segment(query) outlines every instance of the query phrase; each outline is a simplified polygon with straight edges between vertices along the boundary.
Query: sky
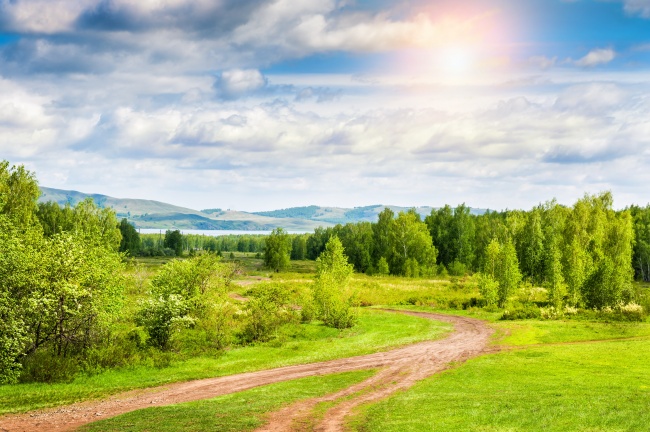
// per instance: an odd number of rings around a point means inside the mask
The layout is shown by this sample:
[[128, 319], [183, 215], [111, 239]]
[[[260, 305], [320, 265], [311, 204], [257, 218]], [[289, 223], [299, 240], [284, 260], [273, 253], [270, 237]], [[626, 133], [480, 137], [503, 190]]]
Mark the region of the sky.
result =
[[616, 207], [649, 203], [650, 163], [650, 0], [139, 0], [0, 0], [0, 158], [34, 170], [42, 186], [129, 198], [153, 199], [196, 209], [215, 208], [255, 211], [310, 205], [349, 207], [379, 204], [434, 207], [464, 203], [472, 207], [498, 209], [529, 208], [553, 198], [569, 205], [586, 193], [613, 191]]

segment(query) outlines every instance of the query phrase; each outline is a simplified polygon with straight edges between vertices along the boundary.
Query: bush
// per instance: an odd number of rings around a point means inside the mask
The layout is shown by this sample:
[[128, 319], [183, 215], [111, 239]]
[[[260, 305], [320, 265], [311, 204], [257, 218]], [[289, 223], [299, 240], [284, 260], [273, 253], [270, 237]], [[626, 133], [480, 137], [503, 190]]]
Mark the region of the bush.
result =
[[537, 319], [541, 318], [541, 313], [539, 308], [535, 306], [531, 305], [527, 305], [522, 307], [518, 307], [510, 310], [505, 310], [503, 314], [500, 319], [503, 320], [514, 320], [533, 319]]
[[468, 272], [466, 265], [459, 261], [454, 261], [448, 265], [448, 271], [449, 275], [454, 276], [463, 276], [467, 274]]
[[71, 382], [80, 370], [80, 365], [76, 358], [72, 357], [61, 357], [48, 350], [39, 350], [23, 358], [23, 368], [19, 380], [20, 383], [39, 382], [45, 383], [64, 382]]
[[620, 321], [642, 322], [645, 318], [645, 315], [643, 307], [635, 303], [631, 303], [624, 305], [619, 305], [614, 309], [614, 313]]
[[288, 303], [288, 294], [282, 285], [275, 284], [263, 284], [255, 288], [255, 297], [252, 297], [246, 305], [246, 323], [242, 332], [241, 336], [244, 342], [267, 341], [275, 337], [279, 327], [284, 324], [296, 321], [298, 316]]
[[195, 321], [192, 317], [186, 316], [189, 310], [188, 306], [181, 296], [172, 294], [166, 298], [161, 297], [143, 302], [141, 308], [136, 316], [136, 324], [143, 327], [148, 335], [148, 343], [153, 346], [162, 350], [170, 349], [170, 343], [173, 333], [183, 328], [193, 325]]

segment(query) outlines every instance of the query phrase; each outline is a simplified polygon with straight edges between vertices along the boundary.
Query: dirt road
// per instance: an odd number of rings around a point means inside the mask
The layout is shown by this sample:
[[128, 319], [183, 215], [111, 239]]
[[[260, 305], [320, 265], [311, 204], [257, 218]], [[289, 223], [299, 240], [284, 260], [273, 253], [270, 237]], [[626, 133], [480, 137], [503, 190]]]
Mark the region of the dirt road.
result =
[[119, 394], [104, 400], [79, 403], [68, 406], [17, 415], [0, 417], [0, 431], [68, 431], [91, 422], [144, 408], [211, 398], [277, 382], [312, 376], [366, 369], [380, 369], [376, 375], [356, 385], [334, 394], [297, 403], [271, 415], [269, 423], [259, 430], [270, 431], [285, 431], [302, 428], [307, 423], [313, 426], [310, 416], [312, 408], [321, 401], [341, 401], [330, 409], [316, 426], [316, 430], [329, 431], [342, 431], [343, 420], [357, 405], [381, 399], [400, 389], [408, 388], [418, 381], [445, 369], [450, 362], [462, 361], [482, 353], [485, 349], [492, 331], [483, 322], [468, 318], [421, 312], [400, 312], [406, 314], [453, 323], [456, 328], [450, 336], [442, 340], [418, 343], [386, 352], [310, 364], [291, 366], [243, 374], [187, 382]]

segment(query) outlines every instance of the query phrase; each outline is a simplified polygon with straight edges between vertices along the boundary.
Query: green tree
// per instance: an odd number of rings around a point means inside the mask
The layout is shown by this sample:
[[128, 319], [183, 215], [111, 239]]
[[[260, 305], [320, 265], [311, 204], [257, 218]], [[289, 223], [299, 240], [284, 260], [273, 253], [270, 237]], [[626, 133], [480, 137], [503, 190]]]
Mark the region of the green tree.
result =
[[120, 223], [119, 227], [121, 234], [121, 240], [119, 250], [121, 252], [127, 252], [131, 256], [135, 256], [139, 253], [141, 246], [141, 242], [139, 234], [132, 224], [129, 223], [126, 218], [123, 218]]
[[8, 163], [4, 162], [0, 165], [0, 319], [0, 382], [14, 382], [20, 373], [21, 364], [38, 354], [78, 360], [105, 337], [120, 311], [123, 282], [123, 265], [120, 257], [111, 246], [115, 238], [110, 232], [117, 230], [114, 214], [108, 215], [102, 220], [109, 221], [109, 232], [93, 231], [89, 228], [96, 222], [71, 219], [69, 231], [61, 231], [55, 224], [48, 236], [44, 236], [45, 229], [37, 222], [38, 208], [35, 203], [39, 193], [35, 177], [21, 166], [8, 169]]
[[307, 256], [307, 240], [308, 236], [304, 235], [297, 235], [292, 238], [291, 260], [305, 260]]
[[425, 223], [421, 221], [419, 215], [413, 210], [406, 212], [400, 212], [395, 222], [391, 238], [395, 251], [390, 267], [393, 272], [404, 275], [408, 273], [408, 260], [413, 259], [418, 265], [419, 271], [425, 273], [429, 273], [433, 272], [436, 263], [437, 251], [433, 245], [429, 231]]
[[479, 291], [482, 296], [486, 301], [487, 305], [491, 306], [496, 305], [498, 301], [499, 283], [495, 280], [493, 276], [487, 273], [478, 273], [478, 287]]
[[353, 272], [353, 266], [349, 264], [342, 245], [337, 236], [330, 238], [325, 249], [318, 260], [317, 276], [313, 288], [313, 297], [317, 318], [321, 320], [328, 326], [341, 329], [351, 327], [356, 323], [357, 315], [355, 305], [355, 297], [349, 288], [349, 281]]
[[73, 230], [76, 236], [84, 239], [88, 243], [100, 247], [104, 247], [112, 251], [118, 251], [121, 240], [121, 235], [116, 215], [112, 209], [98, 207], [91, 198], [87, 198], [83, 201], [78, 203], [73, 209]]
[[448, 205], [436, 210], [432, 210], [430, 215], [425, 218], [425, 222], [427, 225], [434, 245], [438, 251], [438, 261], [446, 267], [453, 262], [456, 257], [453, 248], [453, 224], [454, 214], [452, 208]]
[[520, 234], [521, 262], [522, 273], [534, 283], [541, 284], [544, 279], [544, 266], [545, 238], [543, 230], [543, 211], [541, 207], [537, 207], [528, 213], [524, 226]]
[[183, 250], [183, 237], [180, 230], [167, 230], [165, 234], [164, 241], [164, 247], [168, 248], [173, 250], [176, 256], [182, 256]]
[[35, 223], [35, 215], [37, 206], [36, 202], [41, 193], [34, 173], [27, 170], [22, 166], [13, 166], [9, 167], [9, 161], [0, 161], [0, 214], [4, 214], [8, 216], [16, 227], [23, 229]]
[[373, 262], [377, 264], [382, 257], [387, 261], [391, 261], [394, 253], [393, 233], [395, 222], [395, 214], [390, 208], [386, 207], [378, 216], [378, 221], [372, 225], [373, 235]]
[[264, 255], [264, 263], [266, 267], [277, 272], [284, 270], [290, 265], [290, 259], [292, 247], [292, 242], [290, 236], [281, 228], [275, 228], [266, 240]]
[[276, 335], [278, 328], [284, 324], [294, 321], [297, 316], [292, 309], [289, 303], [289, 297], [286, 288], [281, 285], [275, 284], [264, 284], [256, 289], [246, 305], [247, 320], [242, 333], [243, 339], [248, 342], [259, 341], [267, 341]]
[[348, 223], [339, 230], [338, 235], [344, 247], [345, 251], [350, 263], [354, 266], [355, 270], [361, 273], [365, 273], [372, 267], [373, 235], [372, 224], [368, 222], [360, 222], [358, 223]]
[[385, 257], [381, 257], [377, 264], [377, 266], [376, 271], [378, 275], [388, 275], [390, 272], [389, 266], [387, 261]]
[[498, 294], [498, 303], [500, 307], [504, 307], [508, 299], [514, 292], [518, 288], [522, 278], [519, 268], [519, 264], [515, 248], [511, 241], [507, 241], [501, 248], [499, 259], [497, 278], [499, 283]]
[[629, 209], [633, 218], [634, 228], [634, 236], [635, 240], [633, 252], [633, 264], [637, 279], [650, 283], [650, 204], [644, 208], [633, 206]]

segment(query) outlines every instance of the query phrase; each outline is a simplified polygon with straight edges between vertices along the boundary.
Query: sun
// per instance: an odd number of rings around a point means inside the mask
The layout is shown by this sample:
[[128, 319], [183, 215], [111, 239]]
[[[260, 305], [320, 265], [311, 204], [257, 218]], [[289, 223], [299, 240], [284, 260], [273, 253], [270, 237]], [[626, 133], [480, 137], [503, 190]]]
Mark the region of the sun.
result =
[[464, 47], [451, 46], [440, 49], [438, 61], [440, 70], [445, 73], [451, 75], [465, 75], [471, 73], [475, 62], [475, 57], [472, 51], [468, 48]]

